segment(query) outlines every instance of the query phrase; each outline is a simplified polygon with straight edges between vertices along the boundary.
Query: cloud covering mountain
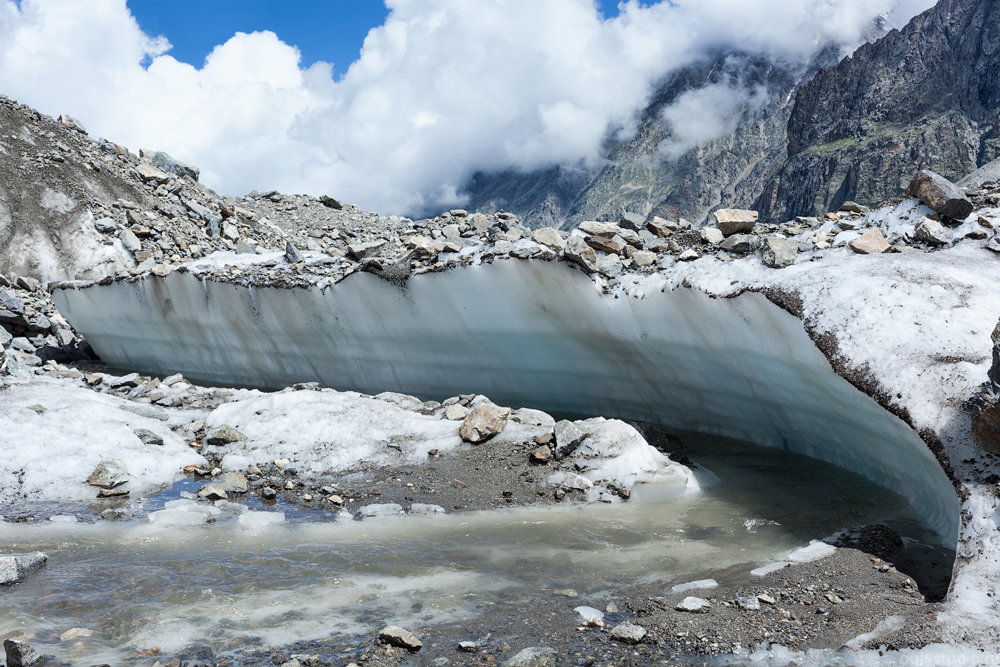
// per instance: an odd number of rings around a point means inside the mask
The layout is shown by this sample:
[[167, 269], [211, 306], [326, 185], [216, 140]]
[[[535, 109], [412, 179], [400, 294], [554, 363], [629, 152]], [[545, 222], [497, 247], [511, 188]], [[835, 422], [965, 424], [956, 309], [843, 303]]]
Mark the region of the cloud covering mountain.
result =
[[[877, 19], [895, 27], [934, 3], [928, 0], [676, 0], [644, 6], [634, 1], [621, 4], [619, 16], [604, 20], [592, 0], [386, 0], [391, 12], [385, 23], [368, 33], [360, 58], [336, 81], [329, 63], [302, 67], [297, 49], [272, 32], [238, 33], [212, 51], [199, 69], [173, 59], [167, 39], [142, 32], [123, 0], [0, 0], [0, 92], [52, 115], [66, 112], [81, 119], [90, 132], [131, 146], [163, 149], [202, 168], [202, 181], [223, 192], [238, 195], [255, 188], [334, 195], [384, 213], [409, 213], [461, 204], [460, 188], [474, 172], [513, 168], [530, 170], [558, 164], [594, 163], [609, 136], [627, 137], [658, 82], [672, 71], [731, 48], [788, 65], [802, 64], [831, 41], [849, 53]], [[692, 91], [663, 115], [678, 139], [663, 150], [666, 157], [725, 129], [734, 104], [718, 83], [710, 90]]]

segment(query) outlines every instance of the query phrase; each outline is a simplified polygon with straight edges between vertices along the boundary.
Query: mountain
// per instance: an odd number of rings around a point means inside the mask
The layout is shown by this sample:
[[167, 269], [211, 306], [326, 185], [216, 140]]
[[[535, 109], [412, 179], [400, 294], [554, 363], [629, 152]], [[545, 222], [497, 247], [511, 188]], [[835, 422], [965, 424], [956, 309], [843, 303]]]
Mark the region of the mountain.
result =
[[908, 25], [860, 48], [837, 66], [822, 70], [798, 91], [788, 124], [789, 157], [755, 203], [765, 219], [786, 219], [795, 215], [813, 215], [836, 209], [846, 199], [872, 204], [900, 194], [916, 170], [928, 167], [955, 180], [1000, 156], [1000, 132], [996, 118], [1000, 103], [1000, 4], [987, 0], [942, 0], [935, 7], [914, 18]]
[[[486, 211], [503, 209], [516, 213], [533, 226], [571, 226], [586, 219], [616, 219], [624, 211], [703, 221], [715, 208], [749, 206], [774, 175], [786, 156], [786, 124], [791, 113], [793, 93], [820, 67], [835, 62], [836, 48], [825, 49], [804, 71], [770, 63], [764, 59], [740, 53], [728, 53], [676, 71], [664, 81], [641, 114], [638, 133], [627, 141], [608, 141], [603, 163], [595, 168], [561, 166], [533, 172], [478, 173], [466, 187], [470, 208]], [[673, 133], [663, 113], [691, 93], [712, 90], [723, 98], [718, 101], [732, 109], [732, 129], [724, 128], [720, 136], [688, 149]]]

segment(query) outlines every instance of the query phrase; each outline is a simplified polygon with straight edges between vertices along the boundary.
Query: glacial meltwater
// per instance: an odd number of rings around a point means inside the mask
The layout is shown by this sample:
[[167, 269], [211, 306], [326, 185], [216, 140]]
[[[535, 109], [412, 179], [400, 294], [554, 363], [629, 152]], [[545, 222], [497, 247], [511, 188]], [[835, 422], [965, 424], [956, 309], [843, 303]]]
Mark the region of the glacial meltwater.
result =
[[[406, 516], [358, 521], [320, 509], [312, 513], [279, 504], [266, 509], [257, 502], [250, 513], [221, 512], [213, 521], [199, 525], [201, 503], [176, 499], [179, 486], [145, 503], [131, 520], [99, 521], [83, 507], [46, 508], [47, 520], [36, 514], [25, 520], [23, 505], [0, 526], [0, 538], [9, 552], [46, 551], [49, 563], [0, 595], [0, 636], [28, 638], [39, 650], [72, 664], [119, 663], [139, 653], [146, 662], [179, 654], [221, 657], [237, 649], [279, 647], [294, 642], [331, 639], [345, 650], [369, 643], [380, 626], [395, 624], [418, 631], [458, 621], [479, 628], [539, 606], [570, 620], [581, 605], [604, 609], [623, 588], [639, 584], [669, 587], [692, 580], [726, 576], [726, 569], [750, 570], [843, 529], [876, 523], [889, 524], [920, 557], [950, 571], [951, 555], [938, 549], [904, 499], [844, 470], [804, 457], [748, 445], [697, 437], [684, 440], [704, 488], [703, 492], [664, 502], [639, 487], [628, 503], [582, 505], [571, 503], [421, 517]], [[149, 520], [167, 501], [192, 510], [193, 522]]]

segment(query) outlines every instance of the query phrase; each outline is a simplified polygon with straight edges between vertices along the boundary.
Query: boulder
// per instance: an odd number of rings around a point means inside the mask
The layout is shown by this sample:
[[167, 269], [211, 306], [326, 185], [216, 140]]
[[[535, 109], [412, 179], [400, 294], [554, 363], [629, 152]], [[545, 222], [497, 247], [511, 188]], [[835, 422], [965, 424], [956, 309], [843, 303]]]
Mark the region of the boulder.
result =
[[334, 198], [327, 195], [323, 195], [319, 197], [319, 201], [325, 206], [332, 209], [339, 210], [343, 208], [343, 205], [339, 201]]
[[881, 231], [877, 228], [873, 227], [857, 238], [850, 241], [848, 245], [853, 252], [860, 254], [877, 254], [884, 253], [892, 247], [886, 240]]
[[147, 182], [153, 182], [157, 184], [165, 184], [171, 180], [170, 175], [148, 162], [143, 161], [136, 168], [137, 172], [142, 179]]
[[206, 440], [206, 444], [218, 446], [229, 444], [240, 441], [246, 440], [247, 437], [231, 426], [227, 425], [222, 425], [209, 434]]
[[563, 252], [565, 258], [578, 264], [590, 273], [598, 272], [596, 252], [586, 244], [582, 236], [574, 234], [570, 236], [565, 245]]
[[693, 249], [687, 249], [682, 251], [678, 257], [678, 261], [684, 261], [684, 262], [697, 260], [700, 256], [698, 252]]
[[658, 216], [656, 216], [647, 223], [647, 228], [658, 237], [665, 238], [671, 235], [680, 229], [678, 223], [666, 220]]
[[922, 170], [915, 175], [907, 189], [907, 195], [918, 199], [924, 204], [941, 215], [957, 220], [963, 220], [971, 214], [974, 208], [973, 204], [959, 187], [944, 177], [930, 170]]
[[620, 227], [616, 223], [592, 221], [584, 221], [577, 227], [584, 233], [590, 235], [604, 236], [610, 238], [619, 233]]
[[761, 257], [763, 265], [773, 268], [779, 269], [784, 268], [793, 264], [798, 252], [798, 241], [772, 236], [764, 237]]
[[641, 231], [646, 225], [645, 217], [639, 214], [628, 212], [626, 212], [621, 215], [619, 222], [619, 227], [637, 232]]
[[533, 239], [538, 243], [547, 247], [556, 252], [562, 252], [565, 242], [559, 230], [551, 227], [543, 227], [532, 231]]
[[47, 554], [40, 552], [21, 554], [0, 554], [0, 585], [7, 585], [21, 582], [29, 574], [40, 568], [47, 560]]
[[914, 235], [916, 239], [934, 245], [946, 245], [949, 241], [943, 225], [939, 222], [928, 217], [924, 216], [916, 226]]
[[199, 168], [179, 161], [173, 158], [167, 153], [160, 151], [152, 152], [150, 159], [150, 163], [155, 167], [167, 173], [182, 177], [188, 177], [195, 181], [199, 180], [200, 172]]
[[611, 636], [614, 640], [630, 644], [638, 644], [645, 638], [647, 631], [642, 627], [630, 622], [624, 622], [614, 627], [611, 631]]
[[592, 248], [606, 253], [618, 255], [622, 254], [625, 245], [611, 238], [599, 236], [589, 236], [585, 238], [585, 243]]
[[411, 632], [397, 626], [386, 626], [379, 631], [378, 638], [379, 642], [411, 651], [416, 652], [422, 648], [422, 642]]
[[724, 236], [720, 230], [714, 227], [703, 227], [700, 231], [701, 239], [705, 242], [714, 245], [721, 243], [724, 240]]
[[482, 404], [474, 408], [464, 419], [459, 430], [460, 437], [467, 442], [478, 444], [488, 440], [501, 432], [506, 424], [511, 412], [510, 407], [502, 407], [491, 404]]
[[34, 666], [45, 664], [46, 660], [36, 649], [26, 642], [11, 639], [7, 639], [3, 642], [6, 655], [6, 667], [36, 667]]
[[555, 424], [554, 428], [555, 444], [554, 455], [556, 459], [562, 459], [573, 453], [586, 438], [589, 434], [572, 421], [566, 420], [561, 420]]
[[292, 264], [303, 262], [305, 258], [295, 245], [292, 244], [291, 241], [286, 241], [284, 258], [287, 263]]
[[707, 600], [692, 596], [690, 596], [685, 598], [675, 606], [676, 611], [681, 611], [693, 613], [706, 613], [710, 610], [711, 605]]
[[105, 489], [111, 489], [120, 486], [128, 481], [128, 473], [125, 464], [120, 460], [116, 458], [109, 458], [101, 461], [87, 479], [88, 484]]
[[358, 260], [362, 260], [376, 255], [381, 248], [386, 245], [387, 241], [383, 239], [377, 239], [372, 241], [350, 244], [347, 247], [348, 253], [354, 258]]
[[723, 235], [727, 237], [737, 233], [743, 233], [752, 231], [759, 217], [759, 213], [755, 211], [736, 209], [720, 209], [713, 213], [715, 220], [715, 227], [721, 231]]
[[648, 251], [636, 251], [632, 253], [631, 258], [634, 264], [639, 267], [647, 267], [652, 265], [656, 262], [657, 256], [655, 253]]
[[752, 252], [754, 248], [753, 237], [747, 234], [733, 234], [727, 238], [721, 243], [720, 248], [727, 251], [739, 254], [746, 254]]

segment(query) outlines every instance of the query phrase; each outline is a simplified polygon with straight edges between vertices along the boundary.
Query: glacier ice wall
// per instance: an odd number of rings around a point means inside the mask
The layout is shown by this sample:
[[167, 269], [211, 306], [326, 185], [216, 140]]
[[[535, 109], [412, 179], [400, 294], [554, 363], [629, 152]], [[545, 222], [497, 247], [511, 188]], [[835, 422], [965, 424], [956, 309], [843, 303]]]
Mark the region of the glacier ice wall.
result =
[[838, 376], [809, 338], [800, 321], [753, 292], [722, 300], [691, 289], [656, 291], [641, 298], [603, 295], [586, 276], [559, 263], [513, 260], [414, 276], [401, 286], [361, 272], [326, 290], [241, 287], [175, 272], [162, 279], [150, 276], [138, 282], [56, 290], [54, 297], [61, 311], [109, 364], [161, 374], [182, 372], [189, 378], [218, 383], [276, 387], [304, 381], [374, 393], [391, 390], [437, 399], [461, 393], [483, 392], [500, 404], [526, 405], [554, 412], [603, 415], [660, 423], [673, 428], [711, 433], [794, 451], [852, 470], [907, 497], [950, 548], [958, 537], [959, 503], [952, 485], [922, 440], [911, 428]]

